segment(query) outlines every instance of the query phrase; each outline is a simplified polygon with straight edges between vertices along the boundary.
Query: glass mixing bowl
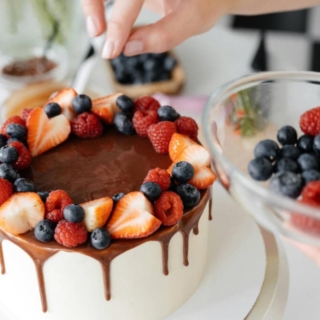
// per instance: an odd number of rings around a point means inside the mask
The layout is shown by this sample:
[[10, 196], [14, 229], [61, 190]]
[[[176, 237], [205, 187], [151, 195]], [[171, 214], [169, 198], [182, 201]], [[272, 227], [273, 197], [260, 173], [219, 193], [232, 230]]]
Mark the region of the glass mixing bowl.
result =
[[[270, 230], [298, 241], [314, 245], [320, 245], [320, 208], [313, 207], [273, 192], [268, 187], [268, 182], [261, 183], [253, 180], [248, 174], [247, 167], [250, 160], [254, 158], [253, 151], [255, 146], [260, 140], [267, 139], [275, 140], [278, 129], [284, 125], [290, 125], [296, 128], [300, 137], [301, 133], [299, 126], [299, 116], [307, 110], [320, 105], [320, 74], [311, 72], [267, 72], [247, 76], [228, 83], [216, 91], [209, 99], [204, 110], [202, 122], [205, 141], [211, 153], [214, 167], [221, 183], [232, 196], [237, 201], [252, 214], [258, 223]], [[292, 222], [298, 219], [309, 226], [302, 228]]]

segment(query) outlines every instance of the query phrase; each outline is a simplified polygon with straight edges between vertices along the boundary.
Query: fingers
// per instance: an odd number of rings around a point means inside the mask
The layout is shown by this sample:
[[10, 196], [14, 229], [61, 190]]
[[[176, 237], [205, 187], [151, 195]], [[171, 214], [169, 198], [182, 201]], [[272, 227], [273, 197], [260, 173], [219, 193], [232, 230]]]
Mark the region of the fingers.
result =
[[125, 44], [130, 34], [132, 27], [140, 12], [143, 4], [144, 0], [117, 0], [115, 3], [110, 20], [108, 23], [107, 34], [107, 40], [103, 49], [102, 54], [103, 58], [110, 59], [114, 58], [120, 54], [123, 50]]
[[140, 28], [134, 31], [131, 35], [124, 49], [124, 54], [130, 56], [148, 52], [153, 52], [157, 53], [166, 51], [178, 45], [190, 37], [204, 31], [205, 31], [209, 22], [211, 27], [220, 16], [213, 14], [209, 17], [205, 11], [204, 15], [198, 8], [198, 1], [182, 1], [172, 12], [157, 22]]
[[104, 0], [81, 0], [81, 2], [82, 8], [86, 17], [87, 31], [89, 36], [91, 37], [95, 37], [100, 35], [105, 31], [106, 27], [105, 17], [104, 12]]

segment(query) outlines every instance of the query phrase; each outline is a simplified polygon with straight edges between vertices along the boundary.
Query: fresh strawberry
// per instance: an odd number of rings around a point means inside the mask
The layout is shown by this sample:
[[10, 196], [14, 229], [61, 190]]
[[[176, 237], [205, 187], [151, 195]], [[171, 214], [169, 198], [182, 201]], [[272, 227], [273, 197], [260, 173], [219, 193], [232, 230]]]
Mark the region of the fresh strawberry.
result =
[[120, 111], [116, 105], [116, 100], [121, 94], [122, 93], [117, 93], [115, 94], [109, 95], [107, 96], [92, 100], [92, 107], [91, 112], [96, 115], [103, 121], [107, 124], [113, 124], [114, 116], [116, 113]]
[[63, 209], [70, 204], [74, 203], [67, 193], [63, 190], [56, 190], [51, 192], [47, 198], [45, 203], [46, 215], [46, 219], [51, 220], [51, 221], [56, 223], [61, 220], [63, 219]]
[[76, 117], [76, 112], [73, 110], [72, 103], [73, 100], [77, 95], [76, 91], [72, 88], [65, 88], [61, 90], [60, 90], [49, 99], [46, 104], [53, 102], [58, 103], [62, 109], [62, 114], [70, 121], [74, 118]]
[[192, 185], [198, 189], [205, 189], [212, 185], [216, 178], [216, 176], [212, 170], [208, 167], [210, 163], [210, 156], [207, 150], [203, 147], [197, 144], [194, 144], [184, 149], [180, 154], [175, 160], [169, 168], [168, 171], [171, 174], [173, 166], [178, 162], [183, 161], [189, 162], [194, 168], [194, 174], [191, 180], [187, 182]]
[[104, 197], [106, 198], [102, 198], [95, 200], [91, 201], [81, 204], [85, 212], [84, 224], [88, 232], [91, 232], [97, 228], [99, 228], [103, 227], [106, 223], [111, 213], [113, 206], [113, 200], [108, 197]]
[[43, 203], [40, 197], [37, 193], [29, 192], [25, 192], [13, 194], [0, 208], [0, 227], [4, 230], [14, 235], [22, 234], [27, 232], [35, 227], [37, 223], [44, 219], [45, 212], [45, 208]]
[[149, 110], [152, 110], [157, 111], [160, 107], [160, 103], [152, 97], [150, 96], [142, 96], [144, 97], [137, 98], [134, 103], [134, 111], [140, 110], [141, 111], [145, 112]]
[[70, 222], [66, 220], [61, 220], [55, 229], [55, 233], [54, 237], [57, 242], [62, 245], [66, 247], [72, 248], [84, 243], [87, 241], [88, 234], [86, 229], [84, 225], [82, 223], [78, 223]]
[[80, 114], [74, 119], [72, 120], [71, 125], [72, 133], [81, 138], [87, 139], [90, 138], [95, 138], [100, 137], [103, 133], [103, 126], [99, 118], [99, 117], [94, 114], [89, 113], [85, 112]]
[[169, 145], [172, 135], [176, 132], [176, 128], [174, 123], [169, 121], [165, 121], [155, 124], [151, 125], [148, 130], [148, 136], [156, 152], [162, 154], [166, 154], [168, 153]]
[[301, 194], [303, 199], [311, 200], [312, 201], [320, 206], [320, 181], [318, 180], [316, 181], [312, 181], [307, 184], [303, 189]]
[[22, 108], [21, 114], [21, 118], [25, 121], [27, 121], [27, 119], [29, 115], [33, 109], [34, 108], [24, 108], [23, 110]]
[[30, 114], [27, 120], [27, 127], [28, 131], [27, 138], [30, 151], [33, 157], [39, 155], [52, 148], [60, 144], [65, 141], [68, 137], [71, 131], [70, 124], [68, 120], [65, 116], [61, 114], [52, 118], [48, 118], [45, 112], [42, 108], [34, 108]]
[[[295, 227], [304, 231], [312, 232], [315, 233], [320, 234], [320, 213], [318, 219], [304, 215], [296, 213], [291, 214], [291, 222]], [[312, 199], [305, 198], [298, 201], [301, 202], [301, 203], [317, 207], [320, 207], [320, 204], [316, 202]]]
[[162, 191], [168, 190], [171, 184], [171, 177], [167, 170], [159, 168], [154, 168], [156, 169], [151, 169], [147, 174], [146, 178], [144, 179], [143, 183], [148, 182], [154, 182], [160, 185]]
[[302, 131], [306, 134], [313, 136], [320, 134], [320, 107], [316, 107], [316, 108], [311, 109], [302, 114], [300, 118], [300, 127]]
[[181, 116], [175, 122], [177, 130], [177, 132], [188, 136], [195, 141], [197, 141], [198, 130], [198, 126], [194, 119], [193, 119], [189, 117]]
[[13, 193], [13, 187], [11, 183], [7, 180], [2, 178], [0, 178], [0, 206], [6, 201], [10, 198]]
[[13, 165], [13, 167], [17, 170], [22, 170], [27, 168], [30, 166], [32, 159], [31, 155], [29, 151], [25, 146], [24, 144], [18, 141], [14, 141], [10, 143], [10, 146], [13, 146], [17, 150], [19, 155], [17, 160], [16, 161]]
[[8, 138], [10, 137], [6, 134], [6, 128], [8, 124], [19, 124], [25, 126], [26, 123], [25, 122], [20, 116], [13, 116], [9, 118], [3, 123], [3, 124], [0, 130], [0, 133], [4, 135]]
[[173, 133], [172, 137], [169, 144], [169, 155], [171, 160], [174, 161], [185, 148], [191, 145], [193, 145], [197, 143], [186, 135], [181, 134], [177, 133]]
[[152, 205], [146, 197], [140, 192], [132, 192], [127, 194], [119, 200], [106, 227], [110, 233], [112, 238], [116, 239], [119, 238], [127, 239], [136, 238], [141, 238], [146, 237], [155, 232], [160, 227], [161, 223], [153, 214], [153, 209]]
[[183, 204], [181, 199], [179, 195], [171, 191], [164, 191], [161, 195], [154, 203], [155, 215], [162, 223], [165, 226], [170, 226], [174, 225], [179, 222], [183, 215]]
[[134, 113], [133, 120], [132, 118], [133, 125], [138, 135], [142, 137], [146, 137], [148, 136], [147, 131], [149, 127], [153, 124], [157, 123], [159, 120], [157, 112], [155, 110], [151, 110], [144, 112], [139, 110]]

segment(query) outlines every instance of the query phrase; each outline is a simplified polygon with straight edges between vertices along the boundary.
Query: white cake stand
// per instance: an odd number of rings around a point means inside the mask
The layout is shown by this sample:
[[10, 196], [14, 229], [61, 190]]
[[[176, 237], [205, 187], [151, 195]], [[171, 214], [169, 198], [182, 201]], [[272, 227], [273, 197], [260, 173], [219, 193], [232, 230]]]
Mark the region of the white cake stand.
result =
[[288, 266], [282, 243], [277, 241], [273, 235], [267, 231], [259, 228], [252, 218], [244, 212], [220, 186], [216, 183], [213, 194], [213, 214], [212, 229], [210, 238], [208, 264], [205, 276], [198, 290], [187, 303], [166, 320], [218, 319], [223, 320], [255, 320], [259, 319], [268, 320], [278, 320], [282, 319], [286, 304], [289, 285]]

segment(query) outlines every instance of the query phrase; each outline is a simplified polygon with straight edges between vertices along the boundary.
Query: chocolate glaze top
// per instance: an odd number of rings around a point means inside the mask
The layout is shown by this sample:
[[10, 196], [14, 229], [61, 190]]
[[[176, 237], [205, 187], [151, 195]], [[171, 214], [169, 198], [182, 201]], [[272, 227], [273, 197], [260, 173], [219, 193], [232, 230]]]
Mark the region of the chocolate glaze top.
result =
[[33, 158], [30, 168], [21, 173], [22, 176], [31, 179], [35, 184], [38, 191], [49, 191], [57, 189], [63, 189], [68, 193], [75, 203], [81, 203], [107, 196], [112, 197], [115, 193], [124, 192], [138, 191], [146, 175], [149, 170], [158, 167], [167, 169], [171, 163], [168, 155], [160, 155], [155, 152], [151, 143], [148, 138], [142, 138], [137, 135], [132, 135], [128, 136], [120, 133], [112, 126], [102, 137], [95, 139], [88, 139], [86, 140], [75, 137], [71, 137], [65, 142], [43, 154]]

